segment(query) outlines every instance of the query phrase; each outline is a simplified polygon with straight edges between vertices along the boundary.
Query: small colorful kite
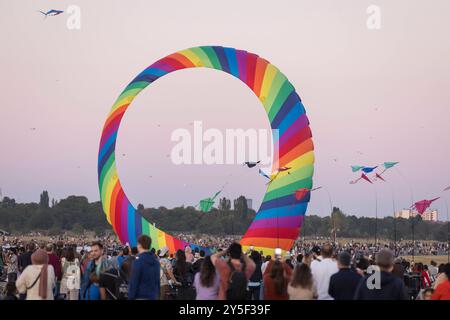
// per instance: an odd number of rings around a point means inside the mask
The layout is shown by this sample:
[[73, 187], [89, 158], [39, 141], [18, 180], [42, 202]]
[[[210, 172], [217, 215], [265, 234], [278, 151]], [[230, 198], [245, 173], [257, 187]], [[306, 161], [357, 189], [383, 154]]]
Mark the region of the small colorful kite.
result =
[[247, 165], [248, 168], [252, 168], [254, 167], [262, 161], [258, 161], [256, 162], [246, 162], [242, 165]]
[[200, 211], [203, 212], [209, 212], [214, 204], [215, 202], [215, 198], [220, 194], [222, 190], [219, 191], [211, 198], [202, 199], [199, 204], [200, 206]]
[[370, 173], [374, 171], [378, 166], [374, 166], [376, 167], [363, 167], [361, 170], [365, 173]]
[[353, 181], [350, 181], [350, 184], [355, 184], [362, 179], [366, 180], [367, 181], [372, 184], [372, 182], [366, 174], [362, 173], [360, 177], [357, 179]]
[[300, 201], [304, 199], [309, 193], [322, 188], [322, 186], [318, 187], [317, 187], [310, 190], [306, 188], [301, 188], [294, 191], [294, 195], [297, 201]]
[[449, 186], [443, 190], [444, 192], [450, 190], [450, 186]]
[[65, 11], [61, 10], [58, 10], [52, 9], [46, 12], [40, 11], [38, 12], [42, 13], [45, 17], [46, 18], [48, 16], [56, 16], [63, 13]]
[[356, 172], [362, 169], [363, 168], [365, 167], [363, 166], [357, 165], [353, 165], [351, 166], [352, 172]]
[[375, 180], [378, 179], [382, 180], [382, 181], [386, 182], [386, 180], [380, 175], [382, 174], [375, 173]]
[[430, 200], [422, 200], [415, 203], [410, 207], [413, 208], [417, 210], [420, 215], [421, 213], [421, 215], [430, 207], [432, 203], [440, 198], [440, 197], [435, 198]]
[[268, 176], [265, 172], [260, 169], [258, 170], [260, 171], [258, 171], [260, 175], [270, 180], [271, 179], [270, 176]]

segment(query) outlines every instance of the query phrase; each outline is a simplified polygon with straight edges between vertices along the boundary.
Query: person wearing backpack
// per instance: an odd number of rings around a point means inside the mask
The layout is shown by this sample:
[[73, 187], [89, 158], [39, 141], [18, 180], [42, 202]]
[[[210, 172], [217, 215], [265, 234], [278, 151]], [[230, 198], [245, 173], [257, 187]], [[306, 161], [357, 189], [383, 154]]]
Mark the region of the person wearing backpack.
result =
[[80, 286], [81, 273], [80, 264], [79, 260], [75, 258], [75, 251], [73, 247], [69, 247], [66, 253], [61, 262], [62, 266], [62, 277], [60, 291], [61, 294], [65, 294], [67, 300], [78, 300], [79, 296]]
[[[248, 281], [255, 270], [255, 263], [246, 255], [242, 251], [242, 247], [239, 243], [235, 242], [229, 246], [228, 250], [215, 253], [211, 257], [212, 262], [220, 276], [220, 285], [218, 299], [221, 300], [244, 300], [248, 298], [248, 288], [247, 290]], [[229, 257], [224, 258], [225, 254]]]

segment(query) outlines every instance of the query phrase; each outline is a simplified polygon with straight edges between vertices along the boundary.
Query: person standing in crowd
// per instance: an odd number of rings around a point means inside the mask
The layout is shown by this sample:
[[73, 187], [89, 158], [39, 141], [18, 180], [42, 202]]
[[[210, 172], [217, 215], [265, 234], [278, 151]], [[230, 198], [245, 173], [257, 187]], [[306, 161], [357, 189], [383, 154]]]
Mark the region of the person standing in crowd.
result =
[[336, 261], [332, 260], [331, 258], [333, 254], [333, 247], [329, 244], [325, 244], [320, 251], [321, 253], [320, 260], [317, 258], [311, 262], [311, 271], [315, 282], [317, 286], [318, 296], [318, 300], [330, 300], [334, 299], [329, 295], [329, 288], [330, 280], [331, 276], [339, 271]]
[[351, 255], [347, 252], [341, 252], [338, 256], [338, 265], [339, 271], [331, 276], [330, 280], [329, 291], [329, 295], [336, 300], [351, 300], [353, 299], [358, 285], [361, 279], [361, 276], [353, 270], [351, 268]]
[[27, 244], [26, 248], [26, 252], [22, 253], [18, 258], [18, 269], [20, 273], [23, 272], [23, 271], [27, 266], [32, 264], [31, 257], [35, 249], [35, 244], [32, 242], [31, 242]]
[[56, 283], [54, 295], [56, 299], [59, 294], [60, 285], [62, 277], [61, 262], [60, 258], [54, 253], [54, 248], [53, 244], [50, 243], [46, 245], [46, 249], [49, 259], [48, 263], [53, 266], [56, 278]]
[[173, 270], [171, 262], [168, 259], [169, 250], [167, 245], [159, 250], [159, 254], [160, 258], [159, 260], [160, 264], [160, 300], [164, 300], [167, 299], [169, 294], [171, 285], [182, 285], [175, 278], [173, 274]]
[[265, 271], [263, 276], [264, 286], [264, 300], [288, 300], [289, 298], [287, 291], [287, 287], [291, 277], [292, 273], [291, 267], [284, 262], [281, 261], [281, 257], [276, 257], [275, 256], [276, 260], [270, 262]]
[[396, 258], [394, 261], [394, 267], [392, 273], [393, 274], [403, 280], [404, 279], [405, 269], [402, 263], [403, 262], [401, 258]]
[[199, 253], [199, 258], [194, 262], [192, 267], [194, 274], [194, 275], [201, 270], [201, 266], [205, 258], [205, 252], [204, 250], [200, 250]]
[[370, 264], [368, 259], [364, 257], [362, 257], [357, 261], [356, 266], [356, 272], [362, 276], [364, 276], [363, 277], [367, 275], [367, 269], [369, 268]]
[[8, 282], [12, 282], [16, 281], [18, 274], [18, 258], [16, 252], [16, 248], [10, 248], [8, 252], [6, 264], [7, 264], [7, 276]]
[[212, 265], [211, 257], [207, 256], [201, 265], [200, 272], [196, 273], [194, 279], [194, 286], [196, 290], [196, 300], [217, 300], [219, 292], [220, 285], [220, 281], [219, 276], [213, 264]]
[[78, 300], [79, 296], [80, 282], [80, 275], [81, 273], [80, 268], [80, 264], [79, 260], [75, 256], [75, 251], [73, 247], [69, 247], [65, 252], [65, 257], [63, 257], [61, 261], [62, 267], [62, 278], [61, 282], [60, 293], [66, 295], [66, 299], [71, 300]]
[[25, 269], [16, 282], [17, 291], [21, 294], [26, 294], [26, 300], [54, 300], [53, 290], [56, 284], [55, 274], [52, 266], [48, 264], [49, 258], [45, 250], [39, 249], [31, 255], [32, 264]]
[[250, 254], [250, 259], [252, 259], [255, 264], [255, 270], [249, 280], [248, 286], [249, 290], [249, 295], [250, 300], [260, 300], [261, 292], [261, 287], [263, 279], [263, 274], [261, 270], [262, 264], [262, 259], [261, 255], [258, 251], [254, 250], [252, 250]]
[[84, 272], [82, 281], [80, 289], [81, 293], [81, 298], [84, 300], [100, 300], [99, 279], [101, 274], [111, 269], [111, 265], [104, 255], [103, 243], [99, 242], [94, 242], [90, 249], [90, 257], [91, 259], [88, 263]]
[[305, 263], [298, 263], [294, 269], [292, 279], [288, 286], [288, 294], [290, 300], [311, 300], [317, 298], [317, 291], [311, 271], [309, 265]]
[[[393, 269], [394, 261], [394, 253], [389, 249], [383, 248], [376, 254], [375, 261], [379, 269], [378, 274], [375, 274], [375, 283], [373, 283], [369, 277], [374, 277], [370, 273], [361, 279], [356, 290], [354, 300], [408, 300], [405, 286], [403, 281], [391, 273]], [[369, 283], [376, 287], [378, 275], [379, 277], [379, 288], [372, 288]]]
[[437, 263], [433, 260], [431, 260], [429, 268], [429, 274], [432, 282], [434, 282], [436, 280], [438, 273]]
[[[14, 300], [18, 300], [17, 293], [18, 293], [17, 290], [15, 282], [7, 282], [5, 286], [5, 296], [4, 294], [3, 300], [13, 301]], [[24, 294], [23, 297], [26, 298], [26, 294]]]
[[175, 265], [173, 269], [173, 273], [176, 279], [181, 285], [178, 289], [178, 294], [177, 299], [184, 300], [193, 300], [195, 297], [195, 293], [192, 286], [194, 280], [194, 276], [192, 268], [192, 264], [186, 261], [185, 251], [179, 250], [176, 253], [176, 260]]
[[420, 282], [421, 288], [426, 288], [430, 286], [431, 286], [431, 282], [427, 272], [425, 271], [423, 263], [420, 263], [420, 262], [415, 265], [415, 273], [419, 274], [420, 278]]
[[117, 257], [118, 267], [119, 271], [121, 269], [123, 261], [127, 259], [129, 256], [129, 251], [130, 251], [128, 246], [125, 246], [122, 250], [122, 254]]
[[151, 245], [151, 238], [145, 235], [141, 235], [137, 240], [138, 244], [137, 248], [139, 253], [132, 265], [131, 273], [128, 290], [128, 299], [133, 300], [154, 300], [158, 299], [160, 292], [160, 264], [155, 254], [150, 253]]
[[446, 279], [441, 280], [441, 282], [436, 288], [432, 296], [432, 300], [450, 300], [450, 265], [448, 262], [443, 268], [443, 272], [446, 276]]
[[[247, 289], [247, 283], [255, 269], [255, 263], [242, 252], [242, 247], [238, 242], [233, 242], [226, 251], [217, 252], [211, 256], [211, 260], [219, 274], [220, 280], [220, 285], [218, 299], [221, 300], [245, 300], [248, 294]], [[222, 259], [225, 255], [229, 256], [227, 259]]]
[[194, 255], [192, 253], [192, 248], [190, 246], [186, 246], [185, 249], [186, 262], [191, 263], [191, 265], [194, 261]]

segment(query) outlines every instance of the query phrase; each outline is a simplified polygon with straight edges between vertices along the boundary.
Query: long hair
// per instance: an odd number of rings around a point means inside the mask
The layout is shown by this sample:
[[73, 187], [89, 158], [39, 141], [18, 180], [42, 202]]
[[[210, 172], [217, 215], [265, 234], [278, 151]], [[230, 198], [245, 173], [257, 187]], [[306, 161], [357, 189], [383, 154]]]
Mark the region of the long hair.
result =
[[175, 267], [176, 270], [178, 271], [179, 275], [183, 276], [185, 275], [187, 271], [187, 267], [186, 256], [184, 251], [179, 250], [178, 252], [177, 250], [177, 257]]
[[311, 288], [313, 284], [313, 279], [310, 267], [307, 264], [303, 263], [299, 264], [295, 267], [293, 276], [290, 285], [295, 288], [300, 287], [304, 288], [311, 289]]
[[213, 286], [215, 277], [216, 275], [216, 271], [214, 266], [212, 263], [211, 258], [212, 257], [209, 256], [205, 257], [202, 263], [200, 271], [200, 282], [203, 287], [207, 287], [208, 288]]
[[275, 292], [279, 295], [281, 295], [285, 293], [286, 287], [285, 289], [286, 281], [286, 280], [284, 276], [284, 269], [283, 265], [280, 261], [276, 260], [273, 264], [270, 271], [270, 278], [272, 278], [274, 282], [275, 286]]

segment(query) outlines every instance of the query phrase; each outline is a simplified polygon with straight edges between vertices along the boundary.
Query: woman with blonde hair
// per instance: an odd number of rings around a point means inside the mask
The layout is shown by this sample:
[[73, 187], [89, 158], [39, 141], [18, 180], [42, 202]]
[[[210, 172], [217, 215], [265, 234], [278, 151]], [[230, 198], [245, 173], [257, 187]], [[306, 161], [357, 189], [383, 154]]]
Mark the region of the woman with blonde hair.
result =
[[32, 264], [26, 267], [16, 282], [16, 286], [19, 293], [26, 294], [26, 300], [54, 300], [53, 292], [56, 282], [54, 270], [52, 266], [48, 264], [48, 256], [46, 251], [38, 248], [31, 256]]

